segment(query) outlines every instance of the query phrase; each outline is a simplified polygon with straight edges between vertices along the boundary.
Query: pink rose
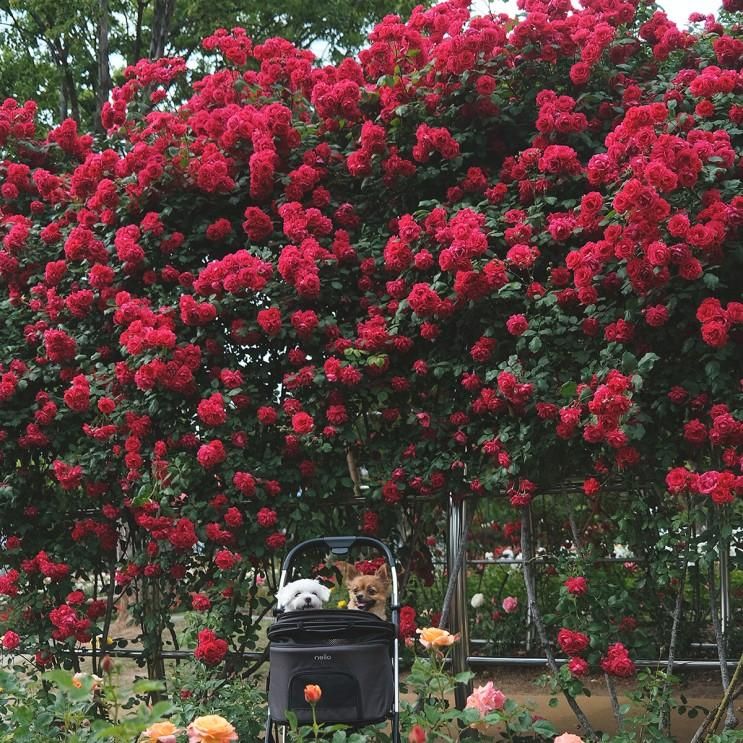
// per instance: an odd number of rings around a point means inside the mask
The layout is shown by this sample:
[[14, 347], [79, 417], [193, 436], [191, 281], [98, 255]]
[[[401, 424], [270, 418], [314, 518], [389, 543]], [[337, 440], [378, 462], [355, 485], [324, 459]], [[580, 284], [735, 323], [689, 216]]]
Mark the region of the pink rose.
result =
[[584, 743], [583, 739], [576, 735], [569, 733], [564, 733], [554, 739], [553, 743]]
[[468, 698], [466, 704], [466, 708], [470, 708], [477, 709], [481, 717], [484, 717], [491, 712], [503, 708], [506, 698], [501, 690], [494, 688], [492, 681], [488, 681], [486, 684], [476, 687]]
[[504, 613], [510, 614], [516, 612], [518, 608], [519, 603], [517, 598], [512, 596], [508, 596], [503, 599], [502, 606]]

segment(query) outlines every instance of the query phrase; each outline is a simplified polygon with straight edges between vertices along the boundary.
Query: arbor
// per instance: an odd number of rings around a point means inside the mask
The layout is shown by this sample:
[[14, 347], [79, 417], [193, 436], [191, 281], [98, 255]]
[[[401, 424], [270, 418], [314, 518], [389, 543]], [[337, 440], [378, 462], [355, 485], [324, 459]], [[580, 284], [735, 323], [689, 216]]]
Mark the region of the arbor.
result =
[[165, 55], [181, 56], [198, 66], [201, 62], [200, 41], [218, 27], [243, 26], [257, 42], [278, 34], [292, 39], [303, 49], [322, 41], [321, 52], [334, 60], [359, 49], [371, 25], [389, 13], [408, 12], [414, 4], [412, 0], [365, 0], [350, 5], [339, 1], [317, 4], [286, 0], [276, 3], [193, 0], [41, 0], [3, 0], [0, 4], [0, 54], [11, 63], [0, 72], [0, 90], [7, 96], [25, 93], [38, 101], [49, 122], [71, 117], [86, 127], [100, 129], [98, 114], [110, 91], [112, 74], [120, 80], [123, 68], [145, 56], [155, 59]]
[[[102, 111], [109, 139], [99, 144], [68, 121], [46, 133], [35, 121], [33, 106], [7, 101], [0, 108], [0, 145], [6, 149], [2, 186], [0, 445], [4, 467], [0, 495], [6, 572], [0, 578], [11, 628], [39, 650], [41, 664], [106, 631], [119, 592], [132, 594], [153, 675], [161, 672], [162, 632], [176, 603], [208, 611], [210, 660], [256, 642], [261, 580], [272, 586], [275, 555], [290, 541], [323, 533], [358, 531], [401, 541], [413, 572], [437, 535], [449, 498], [466, 498], [491, 510], [490, 530], [533, 553], [536, 522], [559, 579], [555, 606], [541, 628], [546, 649], [556, 642], [575, 661], [559, 680], [569, 694], [589, 667], [625, 676], [639, 653], [672, 654], [674, 642], [657, 630], [678, 624], [688, 562], [699, 569], [714, 600], [715, 563], [741, 524], [743, 417], [740, 392], [741, 296], [741, 44], [731, 17], [683, 31], [654, 9], [597, 2], [571, 14], [555, 2], [515, 23], [505, 17], [471, 18], [464, 2], [454, 1], [380, 24], [359, 56], [319, 70], [307, 52], [280, 38], [256, 45], [238, 28], [205, 38], [204, 50], [220, 57], [211, 74], [192, 77], [182, 60], [139, 62]], [[595, 566], [617, 543], [639, 558], [618, 576]], [[185, 105], [174, 104], [165, 93], [177, 79], [190, 91]], [[715, 600], [704, 613], [724, 656]], [[528, 582], [530, 610], [542, 599]]]

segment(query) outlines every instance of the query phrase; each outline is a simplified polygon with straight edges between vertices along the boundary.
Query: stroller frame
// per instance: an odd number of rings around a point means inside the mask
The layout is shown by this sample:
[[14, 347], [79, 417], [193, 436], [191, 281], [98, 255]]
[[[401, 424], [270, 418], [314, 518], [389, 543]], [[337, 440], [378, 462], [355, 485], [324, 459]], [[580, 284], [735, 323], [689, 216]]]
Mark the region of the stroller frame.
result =
[[[345, 556], [356, 545], [372, 547], [382, 553], [388, 565], [391, 581], [390, 610], [391, 622], [394, 626], [394, 635], [391, 646], [393, 688], [392, 707], [385, 718], [391, 721], [391, 743], [400, 743], [399, 657], [399, 609], [398, 582], [394, 556], [389, 548], [382, 542], [372, 537], [362, 536], [333, 536], [329, 537], [320, 537], [303, 541], [294, 546], [287, 554], [282, 564], [278, 587], [279, 591], [283, 588], [295, 557], [311, 547], [325, 547], [333, 556]], [[276, 743], [273, 731], [275, 723], [268, 708], [264, 743]], [[278, 609], [274, 613], [276, 617], [284, 612]], [[281, 739], [285, 741], [285, 725]]]

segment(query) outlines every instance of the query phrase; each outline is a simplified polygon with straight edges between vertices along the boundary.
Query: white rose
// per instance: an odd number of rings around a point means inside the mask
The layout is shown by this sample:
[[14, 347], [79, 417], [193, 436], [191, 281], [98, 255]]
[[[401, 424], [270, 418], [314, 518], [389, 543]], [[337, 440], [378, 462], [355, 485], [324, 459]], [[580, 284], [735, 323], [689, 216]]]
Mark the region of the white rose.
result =
[[483, 593], [477, 593], [472, 596], [470, 603], [472, 608], [476, 609], [481, 607], [485, 602], [485, 598]]

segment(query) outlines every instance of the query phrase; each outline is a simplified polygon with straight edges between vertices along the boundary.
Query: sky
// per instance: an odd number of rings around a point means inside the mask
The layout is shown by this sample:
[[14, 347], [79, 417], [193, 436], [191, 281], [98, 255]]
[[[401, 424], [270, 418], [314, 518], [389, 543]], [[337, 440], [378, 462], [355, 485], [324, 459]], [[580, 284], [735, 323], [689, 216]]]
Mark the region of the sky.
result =
[[[721, 4], [720, 0], [662, 0], [658, 3], [666, 12], [669, 17], [678, 24], [682, 25], [686, 23], [690, 14], [696, 12], [706, 14], [717, 14]], [[489, 9], [493, 12], [506, 12], [510, 14], [517, 12], [516, 0], [473, 0], [472, 6], [474, 14], [484, 14]]]

